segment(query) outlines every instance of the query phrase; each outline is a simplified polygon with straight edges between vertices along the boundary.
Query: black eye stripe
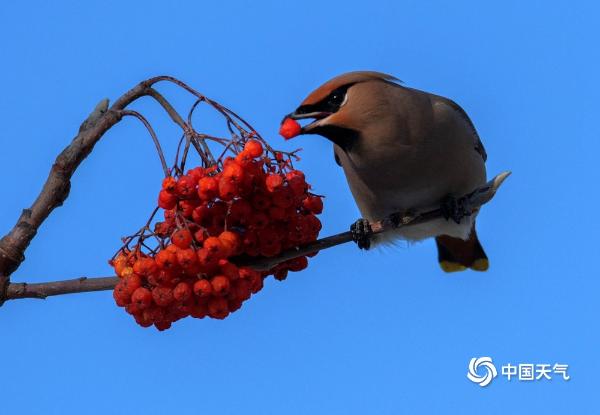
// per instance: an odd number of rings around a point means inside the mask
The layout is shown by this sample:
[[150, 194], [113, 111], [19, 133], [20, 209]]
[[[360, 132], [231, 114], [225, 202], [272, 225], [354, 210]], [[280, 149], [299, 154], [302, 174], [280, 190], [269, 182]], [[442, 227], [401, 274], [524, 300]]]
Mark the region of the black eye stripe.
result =
[[344, 101], [347, 91], [353, 84], [349, 84], [339, 87], [332, 91], [329, 95], [319, 102], [315, 104], [305, 105], [299, 107], [296, 111], [296, 113], [301, 114], [315, 112], [328, 112], [333, 113], [338, 111], [341, 105]]

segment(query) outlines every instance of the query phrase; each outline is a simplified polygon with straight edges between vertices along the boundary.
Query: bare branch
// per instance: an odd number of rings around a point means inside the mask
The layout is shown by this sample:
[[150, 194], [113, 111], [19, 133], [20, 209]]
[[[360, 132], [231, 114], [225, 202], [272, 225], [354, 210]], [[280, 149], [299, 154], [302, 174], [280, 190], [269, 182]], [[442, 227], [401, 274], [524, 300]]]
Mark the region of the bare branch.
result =
[[24, 253], [44, 221], [54, 209], [62, 205], [70, 191], [70, 179], [80, 164], [91, 152], [104, 133], [120, 121], [123, 115], [121, 111], [128, 105], [146, 94], [149, 87], [162, 79], [158, 77], [142, 82], [123, 95], [108, 109], [108, 99], [102, 100], [95, 109], [82, 124], [78, 133], [72, 141], [57, 157], [51, 169], [48, 177], [40, 193], [30, 208], [24, 209], [12, 230], [0, 240], [0, 306], [4, 302], [10, 279], [10, 275], [16, 271], [25, 258]]
[[[113, 289], [119, 280], [117, 277], [104, 277], [100, 278], [82, 278], [71, 280], [32, 284], [20, 283], [11, 283], [8, 287], [6, 299], [33, 298], [44, 298], [48, 296], [73, 293], [107, 290]], [[352, 234], [348, 231], [324, 238], [296, 249], [289, 250], [271, 258], [259, 257], [248, 258], [244, 260], [233, 261], [238, 265], [249, 266], [258, 270], [268, 270], [282, 262], [352, 241]], [[441, 218], [443, 212], [438, 208], [426, 208], [404, 212], [399, 212], [377, 222], [371, 224], [373, 235]], [[492, 199], [503, 182], [509, 176], [511, 172], [503, 172], [473, 192], [466, 196], [467, 200], [473, 208], [477, 210]]]
[[40, 299], [44, 299], [51, 296], [75, 293], [109, 290], [113, 289], [119, 279], [118, 277], [102, 277], [90, 278], [83, 277], [79, 278], [61, 281], [29, 284], [30, 283], [10, 283], [7, 292], [7, 299], [35, 298]]

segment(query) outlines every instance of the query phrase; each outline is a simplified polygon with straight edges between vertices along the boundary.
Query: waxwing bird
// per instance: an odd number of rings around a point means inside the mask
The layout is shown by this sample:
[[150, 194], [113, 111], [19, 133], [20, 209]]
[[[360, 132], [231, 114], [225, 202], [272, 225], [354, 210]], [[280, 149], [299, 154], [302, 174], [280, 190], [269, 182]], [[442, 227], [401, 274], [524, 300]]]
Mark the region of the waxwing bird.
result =
[[[328, 81], [309, 94], [296, 110], [287, 117], [297, 120], [310, 118], [314, 120], [302, 128], [300, 134], [318, 134], [333, 142], [335, 160], [342, 167], [354, 198], [363, 217], [353, 227], [359, 247], [368, 248], [370, 244], [380, 244], [399, 239], [415, 241], [435, 236], [438, 251], [438, 258], [441, 268], [447, 272], [471, 269], [484, 272], [488, 267], [488, 260], [475, 231], [475, 212], [463, 217], [455, 217], [458, 197], [469, 193], [486, 182], [486, 153], [477, 132], [464, 110], [450, 99], [403, 86], [393, 76], [376, 72], [361, 71], [343, 74]], [[441, 208], [450, 216], [425, 223], [406, 226], [384, 234], [368, 236], [369, 222], [379, 220], [395, 212], [432, 206]]]

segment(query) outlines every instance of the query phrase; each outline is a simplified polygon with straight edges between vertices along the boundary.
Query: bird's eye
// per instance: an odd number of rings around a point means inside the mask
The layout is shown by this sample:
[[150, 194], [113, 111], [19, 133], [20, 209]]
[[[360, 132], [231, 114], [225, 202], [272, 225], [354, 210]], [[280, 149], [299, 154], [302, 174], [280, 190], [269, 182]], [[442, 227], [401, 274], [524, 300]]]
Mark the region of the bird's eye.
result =
[[324, 112], [334, 113], [338, 111], [345, 103], [347, 98], [347, 94], [348, 88], [352, 85], [345, 85], [330, 92], [330, 94], [315, 106], [319, 111]]
[[337, 106], [341, 105], [344, 99], [345, 94], [344, 93], [340, 91], [341, 92], [335, 92], [331, 94], [328, 100], [328, 104], [331, 106]]

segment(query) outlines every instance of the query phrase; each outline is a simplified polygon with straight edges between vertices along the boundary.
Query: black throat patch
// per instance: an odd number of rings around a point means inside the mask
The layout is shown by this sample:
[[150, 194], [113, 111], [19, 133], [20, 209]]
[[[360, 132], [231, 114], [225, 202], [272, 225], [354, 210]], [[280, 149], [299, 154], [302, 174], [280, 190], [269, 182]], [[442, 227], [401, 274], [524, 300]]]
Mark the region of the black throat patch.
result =
[[356, 130], [330, 125], [325, 125], [314, 128], [311, 132], [312, 133], [321, 135], [337, 145], [347, 153], [350, 152], [360, 138], [360, 134]]

